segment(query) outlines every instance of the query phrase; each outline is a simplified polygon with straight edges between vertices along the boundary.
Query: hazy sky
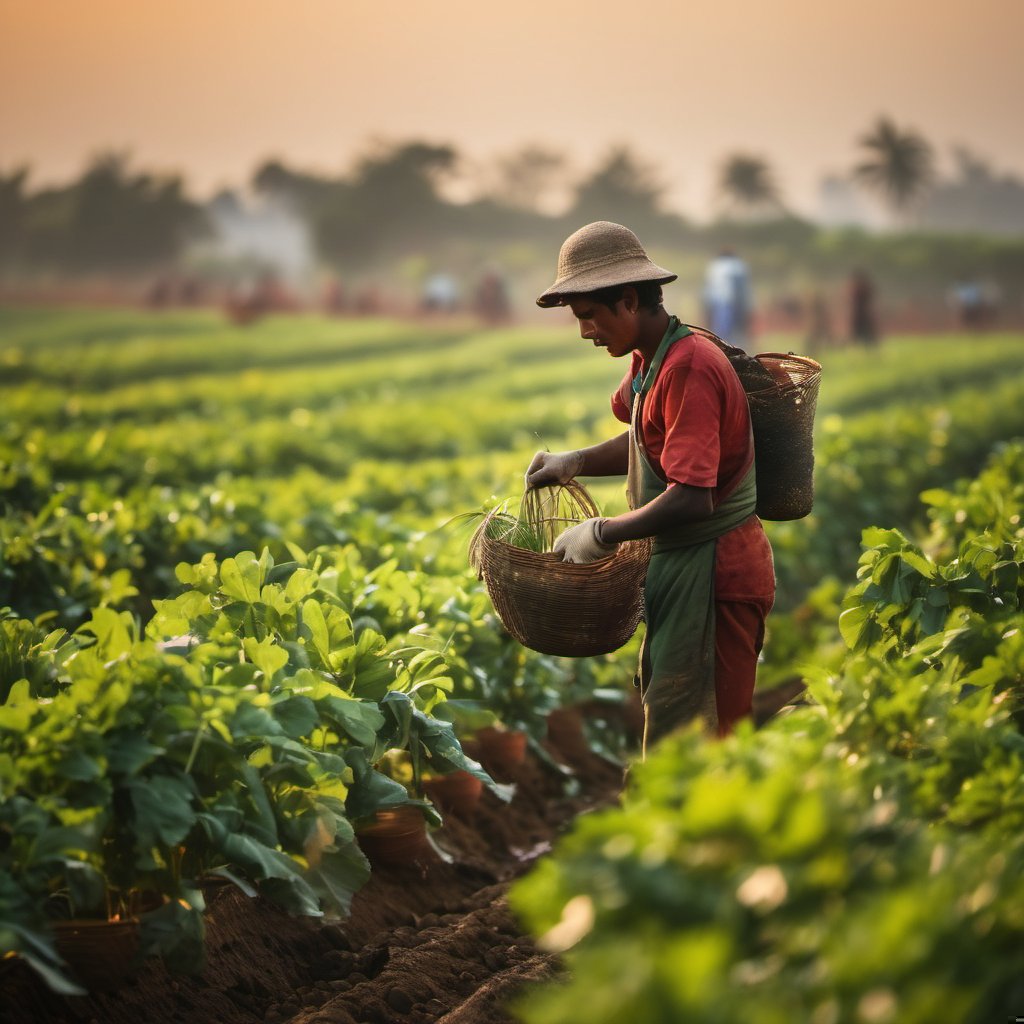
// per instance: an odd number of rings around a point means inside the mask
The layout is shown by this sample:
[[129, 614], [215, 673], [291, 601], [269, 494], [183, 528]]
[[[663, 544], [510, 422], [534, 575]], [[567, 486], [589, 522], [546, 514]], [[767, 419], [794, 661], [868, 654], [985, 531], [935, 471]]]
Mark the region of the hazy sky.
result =
[[30, 161], [37, 182], [66, 180], [99, 148], [128, 149], [144, 168], [183, 171], [200, 195], [222, 184], [242, 184], [259, 161], [274, 154], [299, 167], [340, 174], [373, 138], [451, 142], [478, 162], [533, 140], [567, 150], [580, 171], [590, 167], [617, 142], [659, 166], [676, 208], [697, 216], [708, 209], [716, 167], [729, 152], [746, 151], [767, 158], [791, 204], [812, 211], [821, 174], [848, 169], [857, 157], [857, 139], [880, 113], [929, 137], [945, 160], [952, 144], [965, 143], [1000, 170], [1024, 175], [1024, 0], [755, 0], [718, 2], [517, 0], [500, 6], [483, 0], [85, 0], [0, 0], [0, 170]]

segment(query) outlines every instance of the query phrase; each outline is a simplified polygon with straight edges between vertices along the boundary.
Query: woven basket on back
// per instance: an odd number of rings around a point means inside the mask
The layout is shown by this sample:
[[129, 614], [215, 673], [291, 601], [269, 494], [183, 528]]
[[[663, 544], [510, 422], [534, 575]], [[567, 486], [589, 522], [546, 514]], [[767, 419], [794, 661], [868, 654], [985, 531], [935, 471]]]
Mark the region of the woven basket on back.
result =
[[717, 345], [728, 357], [745, 390], [750, 410], [755, 446], [757, 497], [756, 514], [763, 519], [778, 521], [803, 518], [811, 512], [813, 504], [813, 428], [822, 367], [815, 360], [790, 353], [762, 353], [752, 357], [743, 350], [724, 341], [706, 328], [688, 326]]
[[[586, 564], [567, 563], [549, 549], [554, 539], [565, 527], [599, 514], [587, 490], [575, 480], [561, 488], [534, 488], [525, 493], [518, 521], [492, 513], [481, 524], [470, 543], [470, 563], [484, 581], [496, 612], [508, 632], [525, 646], [541, 653], [562, 656], [593, 656], [616, 651], [631, 638], [643, 616], [643, 589], [651, 547], [649, 540], [624, 542], [606, 558]], [[525, 525], [531, 547], [544, 547], [534, 551], [513, 542], [525, 543], [514, 523]]]
[[792, 520], [802, 518], [811, 512], [814, 498], [813, 475], [814, 462], [813, 429], [822, 368], [815, 360], [791, 354], [763, 353], [754, 357], [770, 374], [773, 381], [747, 391], [755, 442], [757, 497], [757, 514], [767, 520]]

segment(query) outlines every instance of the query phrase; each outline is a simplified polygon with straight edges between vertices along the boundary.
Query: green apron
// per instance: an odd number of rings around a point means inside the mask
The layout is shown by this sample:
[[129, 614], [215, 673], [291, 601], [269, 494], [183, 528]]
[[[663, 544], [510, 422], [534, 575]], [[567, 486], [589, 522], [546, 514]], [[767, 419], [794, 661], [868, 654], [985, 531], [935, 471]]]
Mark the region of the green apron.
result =
[[[717, 734], [718, 721], [715, 691], [715, 633], [714, 590], [716, 538], [739, 526], [753, 513], [756, 502], [755, 474], [753, 464], [740, 482], [707, 519], [683, 524], [656, 536], [644, 590], [646, 631], [640, 657], [640, 684], [645, 710], [644, 752], [651, 743], [698, 717], [712, 734]], [[631, 510], [647, 504], [668, 487], [652, 467], [642, 439], [642, 408], [645, 397], [657, 377], [670, 346], [693, 333], [673, 316], [648, 370], [636, 377], [631, 415], [627, 492]]]

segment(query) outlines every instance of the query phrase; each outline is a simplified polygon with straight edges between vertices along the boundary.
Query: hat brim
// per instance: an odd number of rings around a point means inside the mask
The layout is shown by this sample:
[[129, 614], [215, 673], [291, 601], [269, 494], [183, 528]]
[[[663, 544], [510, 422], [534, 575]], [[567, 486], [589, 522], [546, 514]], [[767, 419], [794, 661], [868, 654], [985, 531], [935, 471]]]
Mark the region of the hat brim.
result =
[[571, 297], [618, 285], [648, 283], [666, 284], [676, 280], [678, 276], [645, 258], [639, 258], [622, 262], [615, 265], [590, 269], [558, 280], [535, 301], [539, 307], [548, 308], [564, 305]]

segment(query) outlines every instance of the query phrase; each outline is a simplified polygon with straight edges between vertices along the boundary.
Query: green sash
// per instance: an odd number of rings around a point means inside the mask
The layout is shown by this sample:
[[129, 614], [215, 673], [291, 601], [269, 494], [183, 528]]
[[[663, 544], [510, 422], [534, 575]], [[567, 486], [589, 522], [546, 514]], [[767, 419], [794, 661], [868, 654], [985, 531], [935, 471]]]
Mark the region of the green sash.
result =
[[[656, 537], [645, 586], [646, 633], [640, 656], [640, 676], [645, 715], [644, 748], [698, 716], [713, 735], [717, 732], [714, 661], [715, 620], [714, 611], [715, 539], [740, 525], [753, 513], [756, 502], [755, 474], [753, 464], [740, 482], [706, 520], [682, 524]], [[648, 370], [634, 381], [634, 397], [631, 415], [627, 493], [631, 509], [646, 505], [668, 487], [651, 466], [642, 437], [641, 417], [644, 399], [657, 377], [670, 346], [692, 333], [673, 316]]]

